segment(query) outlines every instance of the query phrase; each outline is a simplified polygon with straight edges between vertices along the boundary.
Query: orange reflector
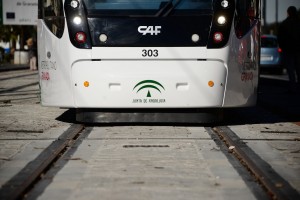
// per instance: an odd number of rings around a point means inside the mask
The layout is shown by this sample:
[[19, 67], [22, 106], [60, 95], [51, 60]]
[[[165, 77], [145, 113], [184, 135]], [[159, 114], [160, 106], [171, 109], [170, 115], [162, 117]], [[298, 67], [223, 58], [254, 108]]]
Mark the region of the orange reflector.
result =
[[209, 81], [208, 83], [209, 87], [213, 87], [214, 86], [214, 82], [213, 81]]
[[87, 81], [85, 81], [84, 84], [85, 87], [89, 87], [89, 82]]

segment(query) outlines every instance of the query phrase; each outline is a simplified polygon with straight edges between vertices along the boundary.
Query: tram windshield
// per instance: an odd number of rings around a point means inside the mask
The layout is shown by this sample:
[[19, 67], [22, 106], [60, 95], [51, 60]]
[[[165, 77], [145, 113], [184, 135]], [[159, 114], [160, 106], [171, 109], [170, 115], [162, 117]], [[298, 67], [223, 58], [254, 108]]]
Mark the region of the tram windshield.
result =
[[109, 16], [137, 16], [135, 15], [144, 16], [156, 16], [156, 17], [172, 15], [194, 15], [210, 12], [212, 11], [213, 4], [213, 0], [84, 0], [84, 2], [89, 14], [93, 14]]

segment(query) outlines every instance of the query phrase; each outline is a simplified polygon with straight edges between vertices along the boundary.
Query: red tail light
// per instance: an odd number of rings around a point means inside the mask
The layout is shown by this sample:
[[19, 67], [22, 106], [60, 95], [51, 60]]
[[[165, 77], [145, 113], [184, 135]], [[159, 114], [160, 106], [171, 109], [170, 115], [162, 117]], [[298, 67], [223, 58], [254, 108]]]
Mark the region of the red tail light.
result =
[[85, 43], [87, 38], [85, 33], [83, 32], [77, 32], [75, 36], [75, 38], [76, 42], [81, 43], [79, 44]]
[[280, 48], [278, 48], [278, 52], [281, 53], [282, 53], [282, 49]]
[[219, 43], [223, 41], [223, 34], [220, 32], [216, 32], [215, 34], [214, 32], [213, 39], [215, 43]]

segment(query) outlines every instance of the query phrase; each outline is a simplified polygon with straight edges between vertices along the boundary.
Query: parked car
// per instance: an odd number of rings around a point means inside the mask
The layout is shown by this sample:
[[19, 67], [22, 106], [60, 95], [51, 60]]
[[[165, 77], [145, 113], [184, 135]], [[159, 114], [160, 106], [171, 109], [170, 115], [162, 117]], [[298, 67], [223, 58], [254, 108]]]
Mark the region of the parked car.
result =
[[277, 74], [282, 74], [283, 72], [283, 66], [281, 62], [281, 54], [282, 50], [280, 49], [278, 44], [277, 37], [274, 35], [262, 35], [261, 38], [261, 44], [260, 63], [261, 70], [262, 72], [266, 71], [273, 72]]

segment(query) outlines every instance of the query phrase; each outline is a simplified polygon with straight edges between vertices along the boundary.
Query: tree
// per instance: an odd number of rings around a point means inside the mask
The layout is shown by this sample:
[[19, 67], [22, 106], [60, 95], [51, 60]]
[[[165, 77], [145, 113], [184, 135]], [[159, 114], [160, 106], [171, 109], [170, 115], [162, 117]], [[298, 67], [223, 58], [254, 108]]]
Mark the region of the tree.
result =
[[20, 37], [20, 41], [19, 39], [20, 45], [20, 49], [23, 50], [26, 43], [25, 41], [29, 38], [35, 36], [36, 36], [36, 30], [35, 26], [30, 26], [12, 25], [0, 25], [0, 41], [4, 42], [9, 43], [9, 47], [11, 50], [11, 54], [6, 54], [5, 56], [5, 60], [6, 62], [10, 62], [11, 56], [13, 55], [13, 51], [16, 49], [16, 45], [19, 37]]
[[11, 42], [12, 45], [11, 48], [15, 48], [16, 47], [16, 43], [18, 38], [18, 34], [20, 31], [18, 26], [4, 25], [0, 25], [0, 30], [1, 34], [0, 37], [0, 41], [7, 42]]
[[11, 47], [9, 48], [16, 48], [16, 44], [18, 39], [18, 36], [20, 36], [20, 49], [24, 49], [24, 45], [26, 40], [34, 35], [36, 35], [36, 30], [34, 26], [30, 26], [12, 25], [0, 25], [0, 41], [6, 42], [10, 42], [11, 43]]

